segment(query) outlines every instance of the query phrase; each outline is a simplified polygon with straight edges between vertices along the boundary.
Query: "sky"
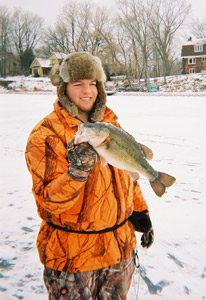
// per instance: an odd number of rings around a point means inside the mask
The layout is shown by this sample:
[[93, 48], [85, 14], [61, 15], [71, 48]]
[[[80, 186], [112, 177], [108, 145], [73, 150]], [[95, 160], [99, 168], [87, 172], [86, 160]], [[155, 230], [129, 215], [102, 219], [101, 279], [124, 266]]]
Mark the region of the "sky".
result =
[[[55, 22], [59, 14], [61, 9], [66, 1], [64, 0], [53, 1], [49, 0], [0, 0], [0, 5], [4, 5], [11, 10], [15, 8], [21, 8], [24, 12], [29, 11], [35, 14], [37, 14], [43, 17], [45, 21], [46, 24], [51, 25]], [[200, 19], [206, 18], [206, 1], [204, 0], [187, 0], [188, 2], [192, 4], [192, 15], [195, 17], [200, 17]], [[91, 0], [93, 1], [100, 4], [107, 5], [110, 7], [115, 4], [115, 0]]]
[[[29, 11], [35, 14], [37, 14], [43, 17], [46, 23], [47, 24], [52, 25], [56, 20], [61, 10], [65, 3], [69, 1], [70, 0], [59, 0], [55, 1], [47, 0], [0, 0], [0, 5], [4, 5], [11, 10], [15, 8], [20, 8], [24, 11]], [[115, 3], [115, 0], [90, 0], [92, 3], [92, 1], [98, 3], [110, 6]]]

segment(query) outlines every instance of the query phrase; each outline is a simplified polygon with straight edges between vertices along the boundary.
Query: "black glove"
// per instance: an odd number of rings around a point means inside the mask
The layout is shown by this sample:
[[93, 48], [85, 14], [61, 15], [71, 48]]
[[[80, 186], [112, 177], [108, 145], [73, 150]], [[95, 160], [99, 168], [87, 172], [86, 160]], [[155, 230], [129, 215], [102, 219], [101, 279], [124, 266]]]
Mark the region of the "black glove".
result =
[[128, 220], [132, 223], [135, 229], [135, 231], [143, 232], [143, 234], [141, 238], [141, 243], [142, 247], [146, 247], [149, 248], [152, 244], [154, 240], [154, 233], [149, 215], [145, 214], [147, 213], [147, 210], [145, 210], [141, 212], [135, 211], [134, 210], [131, 216], [130, 216]]
[[154, 238], [154, 232], [152, 226], [147, 232], [143, 233], [142, 237], [141, 238], [141, 243], [142, 247], [144, 247], [148, 248], [153, 244]]
[[147, 210], [145, 210], [141, 212], [135, 211], [134, 210], [131, 216], [130, 216], [128, 220], [132, 223], [135, 228], [135, 231], [143, 232], [144, 233], [148, 231], [152, 226], [152, 224], [149, 215], [145, 214], [147, 213]]
[[67, 157], [69, 161], [69, 166], [68, 173], [73, 179], [81, 181], [85, 181], [95, 165], [98, 159], [98, 157], [97, 153], [92, 147], [89, 143], [85, 142], [77, 145], [74, 144], [74, 138], [67, 146]]

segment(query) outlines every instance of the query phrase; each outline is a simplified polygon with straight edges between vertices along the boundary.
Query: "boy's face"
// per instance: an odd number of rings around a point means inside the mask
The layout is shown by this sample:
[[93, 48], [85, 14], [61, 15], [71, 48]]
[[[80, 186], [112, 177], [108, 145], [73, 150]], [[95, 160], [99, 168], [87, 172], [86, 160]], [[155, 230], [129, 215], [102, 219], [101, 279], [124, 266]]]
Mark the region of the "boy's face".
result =
[[80, 112], [89, 113], [92, 109], [96, 100], [98, 93], [97, 87], [96, 85], [96, 81], [87, 79], [83, 79], [85, 80], [81, 80], [73, 82], [69, 82], [66, 87], [66, 92], [67, 96], [71, 101], [75, 103], [75, 104], [78, 108]]

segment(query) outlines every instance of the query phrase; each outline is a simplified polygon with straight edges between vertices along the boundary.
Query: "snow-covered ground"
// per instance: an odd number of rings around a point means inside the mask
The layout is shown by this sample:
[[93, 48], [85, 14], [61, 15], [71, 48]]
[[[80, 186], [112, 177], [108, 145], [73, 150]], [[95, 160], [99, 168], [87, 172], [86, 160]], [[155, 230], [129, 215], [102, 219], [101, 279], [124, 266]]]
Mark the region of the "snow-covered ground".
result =
[[[138, 250], [141, 268], [137, 269], [128, 299], [133, 300], [162, 300], [195, 300], [206, 299], [206, 208], [206, 161], [205, 157], [206, 149], [206, 97], [190, 96], [159, 96], [154, 93], [142, 96], [138, 94], [132, 96], [126, 95], [117, 95], [108, 97], [108, 105], [118, 114], [121, 125], [139, 141], [150, 147], [154, 153], [154, 158], [151, 164], [157, 169], [175, 176], [177, 181], [160, 200], [154, 193], [145, 178], [141, 178], [140, 183], [151, 212], [150, 212], [155, 232], [155, 242], [150, 249], [143, 249], [138, 245]], [[31, 179], [24, 160], [24, 151], [28, 135], [35, 124], [43, 117], [52, 110], [55, 94], [1, 93], [0, 98], [0, 208], [0, 300], [7, 300], [23, 299], [28, 300], [46, 300], [47, 296], [42, 279], [42, 267], [39, 261], [35, 244], [40, 222], [31, 190]], [[141, 235], [137, 234], [138, 242]]]
[[[194, 73], [196, 74], [175, 75], [166, 77], [166, 84], [163, 77], [153, 78], [149, 79], [151, 83], [155, 84], [156, 88], [160, 95], [164, 95], [168, 93], [172, 93], [177, 95], [192, 95], [198, 93], [206, 96], [206, 73]], [[48, 77], [43, 77], [35, 78], [31, 76], [26, 77], [24, 76], [18, 76], [14, 77], [0, 78], [0, 84], [2, 80], [3, 81], [9, 81], [8, 90], [4, 88], [0, 85], [0, 93], [15, 92], [20, 92], [41, 93], [39, 92], [48, 93], [55, 93], [56, 89], [51, 83]], [[122, 91], [128, 91], [128, 87], [131, 92], [131, 87], [128, 86], [127, 80], [119, 80], [118, 77], [112, 81], [105, 82], [106, 90], [112, 90], [117, 92]], [[140, 82], [136, 81], [133, 81], [133, 91], [139, 90], [141, 93], [145, 91], [148, 95], [143, 78]]]

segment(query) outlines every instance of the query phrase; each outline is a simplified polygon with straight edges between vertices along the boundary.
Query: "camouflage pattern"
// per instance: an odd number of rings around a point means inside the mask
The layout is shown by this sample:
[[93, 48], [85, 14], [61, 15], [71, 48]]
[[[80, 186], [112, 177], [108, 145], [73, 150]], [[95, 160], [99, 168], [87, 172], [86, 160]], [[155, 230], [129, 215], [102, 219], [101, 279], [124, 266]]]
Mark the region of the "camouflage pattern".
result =
[[134, 257], [132, 256], [128, 259], [123, 261], [118, 264], [106, 267], [98, 270], [85, 272], [75, 273], [68, 273], [51, 269], [45, 266], [44, 273], [44, 280], [49, 296], [48, 300], [125, 300], [131, 284], [131, 282], [135, 267], [134, 262]]
[[[63, 231], [51, 227], [48, 223], [67, 228], [68, 230], [89, 232], [94, 231], [99, 231], [119, 225], [132, 214], [133, 210], [140, 211], [149, 210], [138, 183], [133, 181], [126, 172], [108, 165], [104, 167], [99, 160], [91, 172], [86, 181], [73, 180], [67, 173], [69, 164], [67, 158], [67, 145], [74, 137], [81, 121], [72, 117], [62, 108], [57, 100], [54, 104], [54, 111], [35, 126], [28, 140], [25, 156], [28, 168], [32, 175], [33, 191], [39, 215], [42, 221], [37, 240], [37, 246], [40, 260], [43, 265], [53, 269], [69, 273], [84, 272], [100, 269], [106, 266], [116, 264], [123, 260], [128, 259], [136, 244], [136, 240], [134, 227], [130, 222], [126, 222], [120, 227], [112, 232], [93, 234], [83, 234]], [[102, 122], [111, 123], [119, 127], [116, 115], [107, 107]]]

